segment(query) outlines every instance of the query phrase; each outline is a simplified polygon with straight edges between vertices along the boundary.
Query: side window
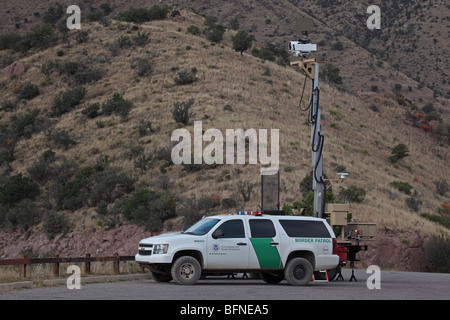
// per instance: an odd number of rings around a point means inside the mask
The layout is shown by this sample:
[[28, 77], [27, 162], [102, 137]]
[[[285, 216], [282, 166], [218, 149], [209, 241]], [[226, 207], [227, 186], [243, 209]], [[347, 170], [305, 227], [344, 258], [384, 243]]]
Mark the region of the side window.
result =
[[225, 222], [216, 229], [217, 230], [215, 231], [220, 230], [223, 232], [223, 236], [219, 237], [222, 238], [245, 238], [245, 233], [244, 228], [243, 221], [239, 219], [240, 220], [232, 220]]
[[284, 220], [280, 219], [279, 221], [281, 225], [289, 237], [309, 237], [326, 238], [330, 238], [331, 236], [323, 222], [319, 221], [297, 220]]
[[271, 238], [276, 236], [276, 231], [273, 224], [271, 220], [265, 219], [250, 219], [249, 222], [251, 233], [251, 237], [254, 238]]

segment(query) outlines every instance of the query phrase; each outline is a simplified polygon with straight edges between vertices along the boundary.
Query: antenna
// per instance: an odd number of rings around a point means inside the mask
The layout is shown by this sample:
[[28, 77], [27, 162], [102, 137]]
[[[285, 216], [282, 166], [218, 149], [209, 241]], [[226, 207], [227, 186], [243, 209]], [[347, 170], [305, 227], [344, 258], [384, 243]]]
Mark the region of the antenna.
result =
[[298, 41], [302, 42], [303, 40], [307, 40], [308, 42], [305, 43], [309, 43], [308, 34], [308, 32], [313, 31], [314, 29], [313, 24], [313, 20], [312, 18], [308, 18], [303, 16], [303, 17], [297, 19], [296, 22], [295, 27], [297, 31], [302, 33], [303, 34], [303, 38]]

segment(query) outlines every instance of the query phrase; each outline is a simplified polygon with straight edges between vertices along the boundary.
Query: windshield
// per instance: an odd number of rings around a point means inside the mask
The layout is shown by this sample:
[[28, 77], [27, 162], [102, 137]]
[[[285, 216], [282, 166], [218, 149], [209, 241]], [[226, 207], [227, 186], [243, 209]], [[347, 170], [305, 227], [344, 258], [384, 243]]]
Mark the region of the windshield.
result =
[[199, 221], [185, 231], [184, 234], [203, 235], [209, 232], [209, 230], [221, 220], [218, 219], [206, 218]]

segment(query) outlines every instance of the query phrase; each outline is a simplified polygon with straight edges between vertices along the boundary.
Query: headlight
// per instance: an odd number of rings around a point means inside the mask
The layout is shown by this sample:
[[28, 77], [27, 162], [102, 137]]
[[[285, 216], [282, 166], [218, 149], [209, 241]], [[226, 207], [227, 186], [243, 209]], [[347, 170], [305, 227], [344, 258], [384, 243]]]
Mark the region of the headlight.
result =
[[154, 247], [153, 254], [166, 254], [168, 249], [169, 244], [155, 244]]

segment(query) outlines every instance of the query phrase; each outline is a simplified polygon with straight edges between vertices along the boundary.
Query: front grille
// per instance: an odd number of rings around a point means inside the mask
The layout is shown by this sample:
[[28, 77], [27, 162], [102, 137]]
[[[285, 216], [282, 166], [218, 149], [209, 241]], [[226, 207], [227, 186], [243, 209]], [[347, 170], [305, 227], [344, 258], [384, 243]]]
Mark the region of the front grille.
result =
[[140, 255], [148, 256], [152, 254], [153, 248], [153, 244], [139, 244], [139, 248], [138, 251]]

